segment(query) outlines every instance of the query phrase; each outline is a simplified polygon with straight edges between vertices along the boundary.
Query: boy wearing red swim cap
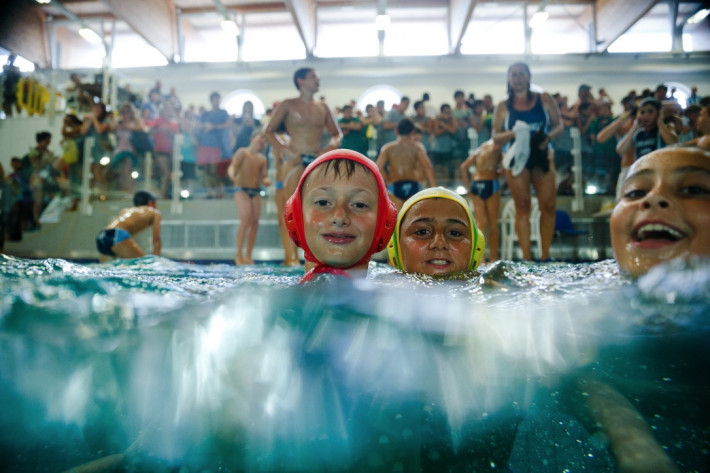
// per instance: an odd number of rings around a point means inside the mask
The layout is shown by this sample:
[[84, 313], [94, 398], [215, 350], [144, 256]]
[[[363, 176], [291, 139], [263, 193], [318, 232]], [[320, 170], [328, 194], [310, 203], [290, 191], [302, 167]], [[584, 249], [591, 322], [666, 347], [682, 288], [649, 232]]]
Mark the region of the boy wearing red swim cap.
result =
[[339, 149], [323, 154], [306, 168], [294, 193], [285, 206], [285, 218], [290, 237], [303, 250], [306, 261], [306, 274], [302, 282], [311, 281], [317, 273], [337, 274], [350, 277], [367, 269], [371, 256], [385, 248], [392, 234], [397, 215], [396, 207], [388, 198], [385, 183], [375, 163], [359, 153], [348, 150]]

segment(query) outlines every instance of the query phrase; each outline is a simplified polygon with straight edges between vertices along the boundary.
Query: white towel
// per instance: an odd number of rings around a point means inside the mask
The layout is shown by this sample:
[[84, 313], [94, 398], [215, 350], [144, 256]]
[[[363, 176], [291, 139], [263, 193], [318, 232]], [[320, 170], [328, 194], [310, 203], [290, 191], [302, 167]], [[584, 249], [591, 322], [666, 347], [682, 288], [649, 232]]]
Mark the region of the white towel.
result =
[[510, 162], [515, 158], [512, 170], [512, 174], [515, 176], [519, 175], [525, 167], [530, 155], [530, 127], [525, 121], [517, 120], [514, 125], [513, 130], [515, 133], [515, 139], [505, 154], [502, 163], [503, 167], [507, 169], [511, 169]]

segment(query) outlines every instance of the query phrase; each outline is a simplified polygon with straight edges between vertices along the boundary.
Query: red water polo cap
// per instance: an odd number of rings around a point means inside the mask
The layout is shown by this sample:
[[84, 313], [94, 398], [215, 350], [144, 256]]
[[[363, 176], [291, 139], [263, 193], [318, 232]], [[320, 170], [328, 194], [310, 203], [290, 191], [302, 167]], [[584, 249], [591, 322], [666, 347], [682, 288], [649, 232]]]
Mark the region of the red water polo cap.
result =
[[373, 241], [367, 253], [358, 261], [350, 266], [340, 269], [347, 269], [368, 262], [372, 255], [384, 249], [392, 235], [397, 218], [397, 210], [395, 205], [389, 198], [385, 182], [376, 164], [365, 156], [355, 151], [343, 149], [336, 149], [321, 155], [305, 168], [294, 193], [287, 202], [284, 209], [285, 222], [290, 237], [298, 247], [303, 249], [305, 259], [310, 262], [319, 263], [310, 250], [306, 242], [303, 219], [302, 198], [301, 194], [303, 185], [308, 175], [318, 166], [330, 160], [342, 159], [354, 161], [364, 166], [371, 171], [378, 185], [378, 202], [376, 226]]

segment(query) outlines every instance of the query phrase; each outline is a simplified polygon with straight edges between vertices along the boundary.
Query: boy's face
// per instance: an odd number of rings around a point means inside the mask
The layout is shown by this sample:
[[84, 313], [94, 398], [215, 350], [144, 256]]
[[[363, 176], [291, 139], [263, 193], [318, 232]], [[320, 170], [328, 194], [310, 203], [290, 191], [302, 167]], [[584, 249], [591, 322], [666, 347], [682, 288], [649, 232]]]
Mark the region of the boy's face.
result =
[[306, 90], [312, 92], [317, 92], [319, 89], [319, 78], [314, 70], [310, 70], [303, 79], [299, 79], [299, 90]]
[[653, 128], [658, 120], [658, 115], [659, 111], [651, 105], [645, 105], [638, 110], [637, 115], [639, 122], [645, 129]]
[[265, 146], [266, 142], [265, 138], [263, 134], [259, 133], [252, 137], [252, 143], [259, 151], [263, 150], [264, 146]]
[[345, 268], [353, 265], [365, 256], [373, 241], [377, 219], [379, 189], [374, 176], [358, 165], [350, 177], [343, 175], [336, 177], [331, 167], [325, 174], [326, 165], [320, 165], [308, 175], [302, 189], [304, 231], [307, 244], [313, 255], [320, 263], [337, 268]]
[[446, 275], [468, 269], [472, 250], [472, 231], [470, 227], [469, 218], [462, 206], [452, 200], [441, 198], [430, 198], [416, 203], [408, 210], [400, 226], [400, 242], [402, 254], [402, 264], [405, 271], [431, 275]]
[[633, 165], [622, 188], [621, 197], [611, 216], [610, 225], [612, 247], [620, 268], [633, 276], [644, 274], [653, 266], [676, 257], [692, 255], [710, 255], [710, 153], [696, 149], [668, 148], [647, 155]]

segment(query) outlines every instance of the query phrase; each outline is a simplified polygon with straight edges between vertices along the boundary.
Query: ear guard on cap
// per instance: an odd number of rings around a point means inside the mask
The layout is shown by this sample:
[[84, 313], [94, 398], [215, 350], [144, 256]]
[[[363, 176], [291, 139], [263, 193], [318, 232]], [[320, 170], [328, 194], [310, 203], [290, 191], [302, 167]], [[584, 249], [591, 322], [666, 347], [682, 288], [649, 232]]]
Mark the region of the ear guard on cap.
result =
[[353, 161], [366, 167], [374, 176], [378, 186], [378, 206], [375, 232], [371, 246], [363, 258], [349, 267], [357, 266], [368, 261], [372, 255], [384, 249], [392, 234], [397, 220], [397, 210], [395, 205], [389, 198], [384, 180], [377, 165], [371, 160], [359, 153], [351, 150], [341, 149], [336, 149], [320, 156], [307, 166], [302, 175], [294, 193], [285, 204], [284, 213], [286, 227], [290, 237], [296, 245], [304, 250], [304, 256], [307, 261], [318, 262], [308, 246], [306, 241], [304, 228], [301, 190], [307, 177], [316, 167], [330, 160], [343, 159]]
[[401, 226], [404, 217], [411, 207], [418, 202], [426, 199], [435, 198], [443, 198], [451, 200], [462, 206], [465, 210], [468, 216], [470, 225], [472, 232], [472, 249], [469, 262], [468, 270], [474, 270], [479, 266], [483, 258], [485, 247], [485, 238], [482, 232], [475, 224], [475, 220], [466, 200], [454, 192], [442, 187], [435, 187], [422, 190], [407, 200], [399, 213], [395, 227], [395, 230], [387, 246], [389, 264], [404, 272], [403, 261], [401, 247], [399, 242]]

